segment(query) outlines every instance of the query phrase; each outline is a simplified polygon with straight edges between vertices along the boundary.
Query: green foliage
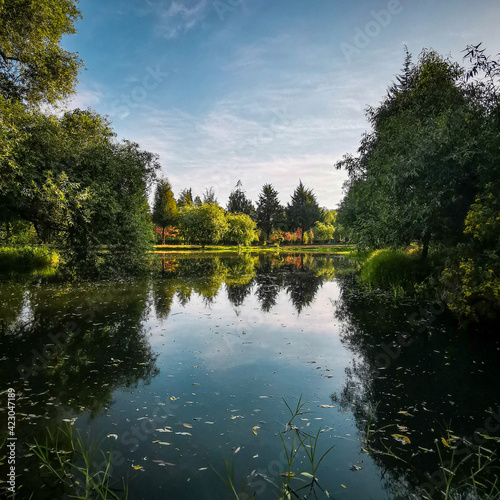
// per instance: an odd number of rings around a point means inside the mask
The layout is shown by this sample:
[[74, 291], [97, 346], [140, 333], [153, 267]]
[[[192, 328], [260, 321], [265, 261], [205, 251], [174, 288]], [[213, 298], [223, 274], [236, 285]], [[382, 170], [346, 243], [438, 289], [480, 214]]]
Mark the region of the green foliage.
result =
[[256, 240], [256, 224], [249, 215], [241, 213], [237, 214], [230, 213], [226, 215], [226, 219], [228, 227], [224, 238], [227, 242], [248, 246], [251, 242]]
[[182, 190], [177, 201], [177, 206], [179, 209], [187, 205], [193, 205], [194, 203], [193, 197], [192, 194], [192, 189], [190, 188]]
[[[69, 254], [69, 261], [88, 271], [97, 269], [103, 262], [110, 269], [121, 272], [141, 267], [144, 254], [150, 243], [150, 218], [146, 195], [158, 167], [157, 156], [140, 150], [138, 145], [127, 141], [117, 143], [109, 123], [95, 112], [75, 110], [59, 117], [32, 113], [25, 126], [26, 133], [16, 149], [18, 168], [15, 182], [10, 182], [5, 188], [0, 199], [0, 208], [13, 220], [24, 220], [32, 223], [42, 241], [57, 243], [65, 248]], [[108, 253], [101, 253], [102, 245], [107, 245]]]
[[271, 242], [276, 243], [274, 244], [280, 245], [285, 239], [285, 234], [282, 230], [278, 229], [275, 229], [271, 234], [269, 238]]
[[0, 5], [0, 66], [0, 94], [11, 100], [16, 100], [31, 104], [46, 102], [52, 103], [72, 92], [76, 83], [78, 70], [83, 64], [76, 53], [70, 53], [59, 46], [62, 36], [76, 33], [74, 23], [81, 17], [74, 0], [4, 0]]
[[315, 196], [312, 190], [305, 188], [301, 180], [291, 197], [291, 202], [287, 205], [286, 212], [286, 217], [288, 229], [293, 229], [300, 228], [305, 231], [313, 227], [314, 223], [322, 218], [322, 213]]
[[332, 239], [335, 232], [335, 228], [332, 224], [328, 223], [324, 223], [319, 221], [316, 221], [312, 230], [313, 230], [315, 239], [319, 240], [328, 241]]
[[266, 239], [269, 239], [273, 229], [281, 229], [280, 224], [283, 222], [284, 210], [279, 201], [278, 193], [271, 184], [265, 184], [263, 187], [258, 199], [256, 210], [256, 219], [258, 228], [262, 230]]
[[157, 185], [154, 198], [152, 214], [152, 219], [153, 223], [162, 228], [162, 244], [165, 244], [165, 228], [168, 226], [176, 226], [178, 222], [178, 208], [168, 179], [160, 179]]
[[255, 210], [250, 199], [247, 198], [243, 190], [241, 181], [238, 181], [234, 190], [230, 193], [227, 207], [227, 211], [231, 213], [237, 213], [246, 214], [253, 217]]
[[35, 247], [26, 246], [22, 247], [0, 247], [0, 271], [4, 272], [13, 271], [25, 271], [40, 270], [49, 267], [57, 267], [60, 261], [60, 256], [57, 252], [44, 247]]
[[471, 206], [466, 218], [464, 233], [469, 239], [463, 244], [451, 256], [440, 278], [445, 288], [445, 297], [449, 306], [460, 318], [476, 321], [480, 318], [495, 319], [500, 313], [500, 202], [492, 184], [488, 184], [483, 192]]
[[413, 290], [414, 284], [423, 280], [426, 275], [426, 265], [421, 262], [418, 253], [407, 253], [400, 250], [395, 250], [386, 249], [373, 251], [363, 265], [361, 271], [361, 280], [367, 284], [385, 289], [400, 287], [407, 290]]
[[184, 239], [189, 243], [201, 244], [203, 246], [210, 244], [215, 244], [222, 240], [228, 228], [224, 210], [215, 204], [204, 203], [199, 206], [185, 206], [180, 210], [179, 225], [180, 232]]

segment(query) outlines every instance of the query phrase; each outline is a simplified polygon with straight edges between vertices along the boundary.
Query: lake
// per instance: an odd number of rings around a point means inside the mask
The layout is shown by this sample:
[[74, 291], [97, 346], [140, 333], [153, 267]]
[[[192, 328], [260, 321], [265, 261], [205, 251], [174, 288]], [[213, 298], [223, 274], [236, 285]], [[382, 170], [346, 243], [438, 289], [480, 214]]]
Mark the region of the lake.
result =
[[[235, 498], [216, 471], [227, 481], [225, 459], [234, 470], [234, 485], [238, 492], [248, 478], [241, 498], [278, 498], [278, 485], [287, 480], [300, 496], [344, 499], [422, 498], [423, 492], [440, 499], [444, 485], [440, 464], [454, 456], [454, 463], [479, 452], [492, 458], [498, 446], [500, 422], [499, 343], [462, 335], [440, 302], [403, 299], [360, 290], [349, 270], [354, 265], [345, 258], [322, 255], [240, 255], [216, 256], [167, 254], [156, 259], [146, 280], [68, 281], [56, 276], [4, 279], [0, 285], [2, 453], [7, 440], [7, 388], [15, 389], [17, 498], [56, 499], [85, 494], [85, 475], [75, 470], [86, 462], [71, 442], [80, 437], [88, 457], [90, 474], [110, 463], [110, 486], [121, 499], [125, 486], [130, 500]], [[57, 480], [30, 446], [36, 442], [52, 451], [49, 460], [55, 471], [60, 464], [63, 481]], [[317, 469], [318, 482], [311, 482], [311, 466], [304, 451], [311, 452], [317, 442], [316, 461], [332, 446]], [[288, 475], [287, 455], [301, 440], [303, 444], [290, 468], [298, 477]], [[460, 489], [468, 474], [459, 468], [454, 480]], [[297, 404], [305, 404], [286, 429]], [[2, 466], [2, 482], [7, 478], [6, 457]]]

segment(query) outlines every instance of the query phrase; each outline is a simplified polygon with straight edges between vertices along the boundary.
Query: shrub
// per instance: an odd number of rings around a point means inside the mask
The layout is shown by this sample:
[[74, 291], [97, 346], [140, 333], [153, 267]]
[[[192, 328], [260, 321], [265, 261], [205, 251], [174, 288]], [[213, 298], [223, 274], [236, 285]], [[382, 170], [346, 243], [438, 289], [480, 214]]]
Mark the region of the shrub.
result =
[[26, 246], [22, 247], [0, 247], [0, 271], [22, 271], [39, 270], [48, 267], [57, 267], [60, 260], [60, 255], [54, 251], [44, 247], [35, 247]]
[[363, 265], [361, 272], [361, 280], [366, 283], [375, 286], [383, 288], [398, 287], [405, 289], [411, 289], [415, 283], [420, 282], [425, 275], [425, 269], [418, 255], [414, 253], [410, 254], [404, 252], [400, 250], [383, 249], [374, 251]]

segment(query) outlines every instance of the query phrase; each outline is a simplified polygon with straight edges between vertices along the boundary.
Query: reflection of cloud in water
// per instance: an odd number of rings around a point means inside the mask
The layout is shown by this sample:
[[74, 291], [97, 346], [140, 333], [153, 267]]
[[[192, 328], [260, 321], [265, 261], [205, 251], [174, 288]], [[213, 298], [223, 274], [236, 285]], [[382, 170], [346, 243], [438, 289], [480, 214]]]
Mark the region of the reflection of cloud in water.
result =
[[[225, 370], [245, 365], [260, 364], [266, 362], [280, 364], [284, 362], [302, 367], [308, 361], [316, 361], [324, 368], [332, 369], [340, 363], [344, 367], [351, 358], [340, 347], [338, 321], [334, 318], [332, 301], [338, 297], [338, 288], [335, 282], [324, 283], [319, 290], [314, 302], [298, 315], [291, 302], [289, 295], [284, 290], [278, 294], [276, 306], [268, 313], [263, 313], [254, 294], [247, 297], [243, 305], [238, 307], [238, 311], [229, 303], [224, 289], [221, 289], [213, 303], [208, 308], [200, 296], [194, 296], [184, 308], [175, 300], [168, 320], [159, 325], [155, 320], [148, 323], [152, 334], [151, 341], [153, 348], [166, 356], [180, 349], [187, 351], [197, 351], [209, 370]], [[338, 358], [341, 351], [343, 358]], [[317, 358], [320, 352], [322, 359]]]

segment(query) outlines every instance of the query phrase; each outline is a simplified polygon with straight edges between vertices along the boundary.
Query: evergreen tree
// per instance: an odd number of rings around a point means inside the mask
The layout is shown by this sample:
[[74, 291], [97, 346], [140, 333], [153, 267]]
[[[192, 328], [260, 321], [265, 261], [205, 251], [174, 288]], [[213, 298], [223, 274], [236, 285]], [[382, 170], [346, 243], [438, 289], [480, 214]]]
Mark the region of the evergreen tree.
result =
[[239, 213], [246, 214], [250, 216], [253, 216], [255, 212], [253, 205], [250, 199], [247, 198], [242, 188], [242, 184], [240, 180], [239, 180], [234, 189], [229, 196], [227, 211], [231, 213]]
[[187, 189], [187, 188], [182, 191], [181, 192], [177, 201], [177, 206], [179, 209], [185, 206], [192, 205], [194, 204], [192, 193], [192, 189], [191, 188]]
[[283, 220], [283, 214], [284, 210], [279, 201], [278, 193], [271, 184], [264, 184], [257, 203], [256, 214], [255, 216], [258, 228], [262, 230], [267, 240], [268, 239], [273, 229], [277, 228]]
[[152, 218], [153, 222], [158, 226], [162, 228], [162, 244], [165, 245], [165, 231], [166, 227], [176, 225], [178, 221], [178, 208], [168, 179], [159, 179], [155, 193]]
[[315, 222], [322, 219], [322, 213], [315, 196], [312, 190], [306, 189], [301, 181], [291, 197], [291, 203], [288, 204], [286, 209], [287, 225], [290, 230], [294, 230], [300, 228], [305, 231], [309, 230], [314, 226]]

